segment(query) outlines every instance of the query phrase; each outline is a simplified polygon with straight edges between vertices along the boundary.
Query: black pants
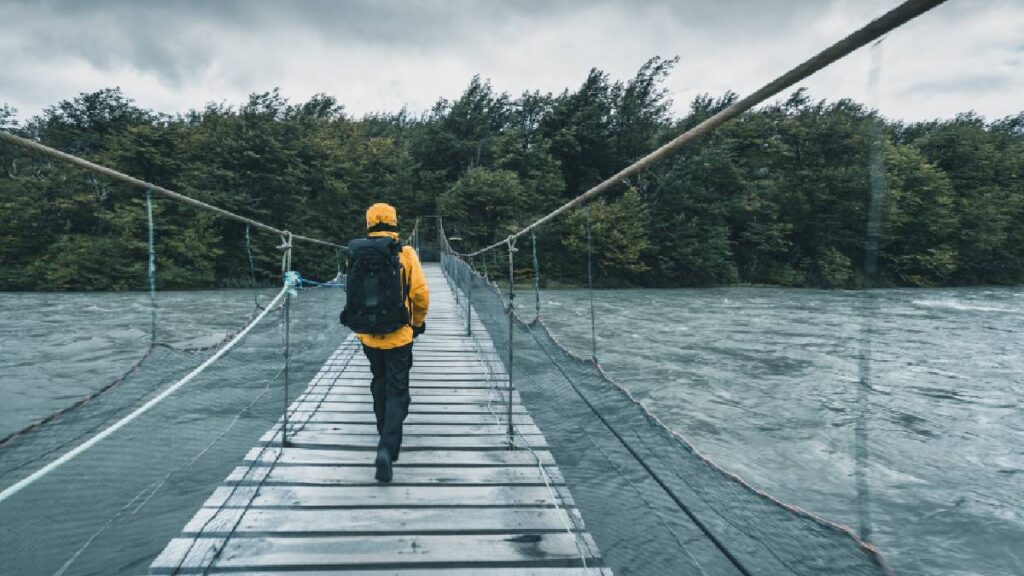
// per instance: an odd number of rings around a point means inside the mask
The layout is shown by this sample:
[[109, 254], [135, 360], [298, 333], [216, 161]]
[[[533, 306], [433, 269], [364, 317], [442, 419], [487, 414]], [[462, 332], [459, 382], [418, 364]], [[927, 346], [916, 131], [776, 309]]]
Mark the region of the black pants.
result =
[[393, 460], [398, 457], [402, 440], [402, 427], [408, 412], [410, 403], [409, 384], [410, 371], [413, 364], [412, 343], [405, 346], [391, 349], [379, 349], [363, 346], [364, 353], [369, 361], [372, 374], [371, 390], [377, 429], [380, 436], [378, 448], [386, 448]]

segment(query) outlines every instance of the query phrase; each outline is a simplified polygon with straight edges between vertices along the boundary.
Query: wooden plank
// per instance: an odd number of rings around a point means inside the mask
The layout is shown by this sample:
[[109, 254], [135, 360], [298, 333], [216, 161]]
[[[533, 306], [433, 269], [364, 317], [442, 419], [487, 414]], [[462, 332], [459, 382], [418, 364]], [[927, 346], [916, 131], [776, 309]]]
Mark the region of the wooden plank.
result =
[[[406, 423], [403, 428], [403, 436], [479, 436], [504, 435], [508, 432], [506, 425], [496, 423], [493, 419], [491, 423], [464, 425]], [[355, 424], [349, 423], [342, 424], [336, 423], [310, 422], [300, 426], [304, 432], [310, 432], [355, 435], [367, 435], [378, 436], [375, 421]], [[528, 435], [539, 435], [540, 432], [536, 425], [517, 425], [515, 429], [517, 433]]]
[[[494, 383], [484, 380], [468, 380], [452, 378], [446, 381], [423, 381], [411, 380], [410, 385], [417, 388], [435, 388], [466, 387], [489, 388], [496, 386], [502, 388], [507, 387], [507, 379], [503, 374], [493, 378]], [[358, 377], [350, 375], [334, 379], [319, 381], [311, 384], [309, 388], [320, 388], [338, 386], [353, 386], [368, 387], [371, 380], [370, 376]]]
[[[471, 436], [404, 436], [402, 444], [403, 455], [406, 451], [445, 449], [450, 450], [505, 450], [508, 445], [507, 436], [503, 433], [498, 435], [488, 436], [479, 435]], [[376, 450], [378, 445], [378, 437], [364, 434], [338, 434], [327, 432], [301, 430], [287, 434], [289, 446], [304, 448], [338, 448]], [[545, 448], [547, 444], [543, 436], [538, 434], [533, 435], [519, 434], [534, 448]], [[270, 430], [260, 440], [260, 444], [280, 444], [280, 431]]]
[[[371, 569], [396, 569], [431, 567], [439, 569], [509, 567], [571, 567], [580, 565], [576, 535], [560, 532], [547, 534], [371, 536], [331, 536], [315, 538], [263, 537], [201, 538], [175, 538], [154, 562], [151, 570], [160, 574], [169, 573], [177, 567], [192, 571], [201, 570], [223, 545], [216, 564], [219, 570], [337, 570], [354, 568]], [[583, 534], [584, 550], [597, 550], [589, 535]]]
[[[504, 400], [495, 402], [490, 410], [486, 401], [481, 403], [452, 403], [448, 404], [436, 403], [425, 403], [414, 400], [409, 413], [422, 413], [439, 414], [443, 413], [472, 414], [492, 414], [492, 409], [498, 412], [506, 412]], [[373, 413], [372, 403], [368, 401], [362, 402], [349, 401], [345, 402], [327, 401], [320, 402], [315, 397], [308, 400], [298, 401], [290, 407], [299, 411], [315, 411], [320, 413], [341, 412]], [[513, 402], [513, 414], [526, 414], [525, 409], [517, 402]]]
[[[494, 401], [503, 400], [507, 395], [506, 390], [499, 388], [493, 389], [489, 388], [421, 389], [414, 386], [410, 388], [410, 396], [413, 403], [426, 404], [445, 404], [482, 402], [486, 404], [489, 397]], [[372, 402], [372, 396], [369, 385], [356, 387], [322, 387], [304, 392], [296, 400], [302, 402], [336, 401], [366, 403]], [[517, 393], [513, 392], [513, 400], [518, 402], [519, 398]], [[455, 391], [448, 395], [449, 390]]]
[[[488, 413], [467, 414], [445, 413], [424, 413], [413, 411], [407, 416], [406, 425], [425, 424], [440, 424], [452, 426], [459, 425], [483, 425], [503, 422], [507, 415], [503, 413], [495, 415]], [[350, 412], [299, 412], [291, 411], [289, 418], [295, 422], [350, 424], [375, 424], [376, 420], [374, 415], [370, 411]], [[517, 425], [534, 425], [533, 419], [527, 414], [513, 414], [513, 423]]]
[[[439, 367], [470, 368], [477, 370], [484, 369], [484, 361], [474, 358], [449, 358], [432, 356], [428, 356], [416, 354], [414, 348], [414, 367]], [[364, 358], [359, 358], [351, 361], [347, 366], [351, 367], [365, 368], [369, 367], [369, 362]], [[342, 366], [338, 366], [334, 371], [338, 371]]]
[[[424, 396], [461, 396], [465, 395], [486, 396], [491, 392], [503, 394], [507, 393], [507, 387], [497, 386], [491, 387], [487, 386], [465, 387], [441, 387], [421, 386], [413, 380], [410, 384], [410, 391], [413, 395]], [[369, 381], [356, 385], [342, 385], [324, 386], [320, 385], [308, 387], [305, 392], [305, 396], [311, 396], [327, 394], [361, 394], [370, 395], [370, 388]]]
[[[413, 404], [421, 405], [436, 404], [444, 405], [465, 404], [488, 405], [489, 394], [478, 394], [477, 395], [443, 396], [418, 395], [413, 397]], [[322, 402], [347, 403], [370, 403], [371, 394], [339, 394], [329, 393], [324, 395], [304, 395], [299, 399], [303, 402], [320, 402], [322, 397]], [[513, 392], [513, 404], [519, 404], [519, 393]], [[495, 393], [492, 403], [497, 402], [503, 397]]]
[[[442, 371], [432, 372], [425, 372], [418, 370], [414, 367], [411, 371], [410, 376], [411, 380], [430, 381], [444, 381], [452, 379], [467, 381], [475, 381], [495, 379], [490, 377], [482, 371], [447, 374]], [[347, 378], [369, 380], [372, 375], [368, 369], [364, 371], [350, 368], [343, 373]]]
[[[403, 452], [399, 462], [395, 464], [396, 471], [404, 467], [421, 466], [437, 466], [440, 462], [451, 467], [474, 466], [538, 466], [538, 460], [545, 466], [552, 466], [554, 462], [549, 452], [545, 450], [536, 450], [532, 453], [526, 450], [462, 451], [435, 451], [426, 450]], [[256, 461], [263, 464], [298, 465], [359, 466], [373, 467], [373, 455], [361, 450], [286, 448], [282, 454], [278, 446], [251, 448], [245, 457], [246, 462]]]
[[[412, 375], [431, 376], [456, 376], [463, 379], [474, 379], [480, 376], [482, 371], [482, 366], [427, 365], [417, 365], [414, 359], [414, 364], [410, 371]], [[345, 369], [344, 374], [370, 374], [371, 372], [369, 365], [352, 365]], [[463, 376], [470, 376], [474, 378], [463, 378]]]
[[[367, 508], [460, 506], [465, 507], [504, 507], [508, 506], [550, 508], [556, 507], [549, 490], [546, 486], [458, 485], [436, 485], [426, 486], [391, 484], [368, 486], [293, 486], [267, 485], [260, 487], [239, 485], [218, 487], [203, 505], [204, 507], [291, 508]], [[572, 507], [571, 497], [565, 496], [564, 506]], [[401, 477], [402, 469], [395, 468], [395, 478]], [[366, 475], [373, 476], [372, 468], [365, 468]]]
[[[389, 570], [346, 570], [342, 572], [335, 571], [303, 570], [300, 574], [304, 576], [479, 576], [483, 573], [487, 576], [611, 576], [611, 570], [606, 568], [596, 568], [591, 565], [586, 568], [520, 568], [490, 567], [485, 570], [480, 568], [433, 568]], [[243, 570], [231, 572], [231, 576], [295, 576], [296, 572], [290, 570], [286, 572], [260, 570], [256, 571]], [[197, 572], [181, 572], [181, 574], [193, 574]]]
[[[494, 389], [502, 391], [507, 390], [507, 383], [496, 382], [492, 383], [484, 381], [455, 381], [421, 382], [413, 381], [409, 383], [413, 390], [438, 389], [438, 390], [465, 389], [489, 390]], [[309, 394], [320, 394], [334, 390], [335, 391], [356, 392], [369, 390], [370, 384], [370, 378], [364, 379], [353, 379], [339, 380], [332, 382], [314, 382], [306, 387], [305, 392]], [[352, 390], [341, 390], [342, 387], [352, 388]]]
[[[564, 482], [558, 469], [545, 470], [543, 475], [539, 466], [521, 467], [490, 466], [486, 467], [452, 467], [439, 463], [434, 466], [405, 467], [392, 484], [449, 484], [506, 485], [518, 484], [541, 485], [559, 485]], [[254, 466], [250, 467], [237, 467], [228, 477], [225, 483], [229, 485], [258, 483], [263, 481], [266, 485], [281, 484], [304, 485], [354, 485], [365, 484], [376, 485], [376, 481], [367, 472], [366, 467], [344, 466], [327, 467], [319, 466]]]
[[487, 508], [462, 509], [456, 508], [395, 508], [374, 510], [372, 514], [360, 509], [302, 509], [298, 510], [278, 509], [226, 509], [202, 508], [184, 529], [182, 536], [224, 536], [232, 531], [243, 536], [252, 535], [330, 536], [390, 534], [395, 535], [456, 533], [461, 534], [485, 534], [555, 532], [565, 532], [567, 524], [582, 525], [582, 520], [575, 509]]

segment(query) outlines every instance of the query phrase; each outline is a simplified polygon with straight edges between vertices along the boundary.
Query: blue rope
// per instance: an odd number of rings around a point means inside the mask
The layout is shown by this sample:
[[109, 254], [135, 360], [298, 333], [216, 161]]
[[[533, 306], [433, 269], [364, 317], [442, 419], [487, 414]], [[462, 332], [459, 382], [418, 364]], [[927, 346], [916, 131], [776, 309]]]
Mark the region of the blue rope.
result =
[[300, 278], [299, 281], [301, 285], [317, 286], [321, 287], [336, 288], [345, 288], [345, 285], [341, 283], [323, 283], [310, 280], [304, 278]]
[[153, 212], [152, 203], [152, 187], [146, 189], [147, 220], [148, 226], [148, 277], [151, 305], [151, 342], [156, 342], [157, 311], [155, 295], [156, 289], [156, 273]]
[[330, 282], [324, 283], [305, 278], [304, 279], [298, 271], [290, 271], [285, 274], [284, 281], [287, 284], [295, 286], [314, 286], [332, 288], [345, 288], [345, 284]]

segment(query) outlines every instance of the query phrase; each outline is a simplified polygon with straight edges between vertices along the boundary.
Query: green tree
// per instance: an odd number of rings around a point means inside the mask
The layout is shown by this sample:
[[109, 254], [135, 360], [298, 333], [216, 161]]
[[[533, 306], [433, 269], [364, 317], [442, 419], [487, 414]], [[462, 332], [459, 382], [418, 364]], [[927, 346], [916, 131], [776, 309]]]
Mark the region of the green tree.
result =
[[468, 170], [449, 191], [442, 195], [439, 201], [439, 209], [448, 221], [456, 226], [467, 245], [473, 246], [489, 244], [509, 235], [514, 229], [522, 208], [525, 192], [514, 171], [500, 169], [494, 170], [481, 167], [475, 167]]

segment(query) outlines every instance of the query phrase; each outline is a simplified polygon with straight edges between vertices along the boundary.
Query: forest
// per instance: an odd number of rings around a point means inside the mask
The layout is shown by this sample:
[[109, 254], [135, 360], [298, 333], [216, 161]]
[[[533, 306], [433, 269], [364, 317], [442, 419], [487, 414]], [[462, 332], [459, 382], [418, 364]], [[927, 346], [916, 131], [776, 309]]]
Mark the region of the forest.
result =
[[[1024, 279], [1024, 113], [991, 121], [968, 111], [949, 119], [910, 123], [886, 118], [856, 101], [818, 101], [802, 89], [748, 113], [617, 188], [599, 200], [538, 230], [536, 241], [544, 278], [574, 282], [585, 278], [587, 221], [592, 234], [595, 283], [599, 286], [681, 287], [744, 283], [827, 288], [857, 288], [866, 285], [868, 219], [873, 192], [880, 194], [877, 276], [869, 279], [877, 286], [934, 286], [1021, 283]], [[678, 60], [652, 58], [629, 80], [619, 81], [594, 68], [580, 86], [557, 94], [529, 91], [510, 96], [475, 76], [457, 100], [440, 99], [426, 112], [392, 111], [353, 117], [331, 96], [319, 94], [304, 102], [289, 102], [276, 90], [253, 94], [242, 104], [214, 103], [173, 116], [141, 108], [117, 87], [78, 95], [23, 121], [10, 106], [0, 105], [0, 128], [280, 228], [344, 244], [363, 230], [363, 212], [372, 202], [388, 202], [398, 207], [404, 237], [418, 216], [439, 214], [464, 252], [499, 240], [597, 183], [736, 100], [735, 93], [697, 96], [682, 117], [674, 117], [665, 80]], [[147, 224], [145, 191], [0, 143], [0, 290], [132, 290], [146, 287]], [[242, 286], [252, 282], [247, 247], [250, 238], [258, 283], [280, 282], [280, 238], [157, 196], [153, 207], [159, 289]], [[333, 277], [345, 256], [329, 248], [297, 244], [293, 263], [304, 276], [320, 279]], [[529, 246], [519, 251], [515, 266], [530, 274]]]

